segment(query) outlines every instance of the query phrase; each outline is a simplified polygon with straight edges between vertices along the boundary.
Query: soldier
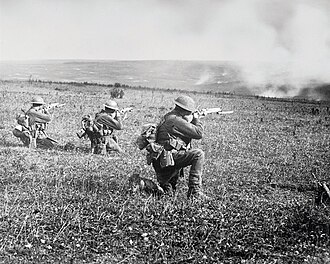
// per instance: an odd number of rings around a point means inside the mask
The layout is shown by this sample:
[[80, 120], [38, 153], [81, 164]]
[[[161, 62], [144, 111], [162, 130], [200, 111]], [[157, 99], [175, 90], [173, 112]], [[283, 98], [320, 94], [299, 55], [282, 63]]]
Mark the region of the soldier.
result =
[[89, 136], [92, 142], [91, 142], [94, 149], [94, 154], [105, 154], [112, 150], [120, 152], [124, 152], [121, 148], [118, 143], [118, 137], [113, 134], [114, 130], [121, 130], [123, 127], [122, 122], [122, 118], [119, 109], [118, 104], [113, 100], [111, 100], [104, 105], [104, 109], [95, 115], [94, 125], [96, 126], [96, 134], [94, 129], [92, 136]]
[[37, 145], [41, 145], [45, 147], [54, 147], [53, 142], [49, 139], [45, 133], [45, 128], [46, 130], [47, 125], [51, 120], [51, 116], [48, 111], [45, 107], [45, 103], [42, 97], [37, 96], [33, 98], [31, 103], [32, 105], [30, 109], [22, 115], [17, 117], [18, 124], [13, 131], [14, 136], [18, 137], [22, 141], [24, 145], [28, 147], [33, 148], [37, 147]]
[[204, 162], [204, 152], [200, 149], [192, 149], [190, 144], [192, 139], [201, 139], [203, 135], [204, 129], [196, 111], [194, 100], [188, 96], [180, 96], [175, 101], [175, 108], [164, 116], [158, 127], [156, 139], [156, 143], [163, 146], [164, 150], [158, 159], [152, 161], [155, 170], [157, 175], [157, 179], [161, 187], [167, 192], [175, 191], [177, 180], [184, 167], [190, 166], [187, 198], [194, 198], [209, 199], [201, 190], [202, 178], [202, 173]]

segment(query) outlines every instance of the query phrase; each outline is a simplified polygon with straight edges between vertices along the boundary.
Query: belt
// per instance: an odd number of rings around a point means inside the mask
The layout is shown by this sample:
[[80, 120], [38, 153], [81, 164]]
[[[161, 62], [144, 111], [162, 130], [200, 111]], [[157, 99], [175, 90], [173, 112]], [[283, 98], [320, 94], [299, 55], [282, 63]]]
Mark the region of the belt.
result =
[[186, 150], [186, 145], [183, 145], [185, 144], [181, 142], [176, 139], [172, 138], [169, 139], [162, 142], [160, 142], [158, 143], [165, 147], [163, 148], [168, 151], [175, 150], [179, 151], [180, 150]]

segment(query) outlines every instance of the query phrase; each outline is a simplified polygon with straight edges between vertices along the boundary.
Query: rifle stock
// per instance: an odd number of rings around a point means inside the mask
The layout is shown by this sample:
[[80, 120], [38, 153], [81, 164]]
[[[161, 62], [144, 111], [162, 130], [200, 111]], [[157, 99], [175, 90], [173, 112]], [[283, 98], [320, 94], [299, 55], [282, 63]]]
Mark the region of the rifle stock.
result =
[[54, 143], [58, 144], [58, 141], [48, 136], [48, 135], [45, 131], [41, 130], [43, 131], [38, 131], [38, 133], [41, 133], [42, 132], [46, 138], [48, 140]]
[[45, 138], [47, 139], [54, 143], [58, 144], [58, 141], [48, 136]]

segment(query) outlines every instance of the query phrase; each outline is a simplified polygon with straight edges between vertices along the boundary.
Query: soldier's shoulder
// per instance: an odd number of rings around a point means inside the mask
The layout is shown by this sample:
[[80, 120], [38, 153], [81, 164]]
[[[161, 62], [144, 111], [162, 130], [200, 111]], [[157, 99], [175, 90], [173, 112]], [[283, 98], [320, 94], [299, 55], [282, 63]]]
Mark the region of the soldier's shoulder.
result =
[[169, 113], [168, 117], [167, 115], [165, 119], [165, 120], [169, 122], [176, 122], [181, 121], [183, 120], [181, 116], [174, 112], [173, 113]]
[[108, 115], [106, 113], [101, 111], [102, 112], [97, 112], [95, 115], [95, 119], [102, 117], [104, 117]]
[[171, 111], [166, 114], [165, 113], [164, 119], [167, 120], [174, 119], [178, 117], [179, 117], [178, 113], [172, 110], [173, 111]]

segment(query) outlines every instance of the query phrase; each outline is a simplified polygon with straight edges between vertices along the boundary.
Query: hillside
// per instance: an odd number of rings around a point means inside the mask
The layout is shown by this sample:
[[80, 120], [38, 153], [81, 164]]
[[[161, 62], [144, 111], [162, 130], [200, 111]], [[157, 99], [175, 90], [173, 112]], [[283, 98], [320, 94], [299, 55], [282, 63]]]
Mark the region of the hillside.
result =
[[44, 61], [0, 62], [0, 80], [29, 81], [48, 81], [68, 83], [92, 83], [105, 85], [118, 83], [133, 87], [148, 87], [168, 90], [183, 90], [191, 92], [229, 93], [239, 95], [263, 95], [284, 98], [290, 98], [295, 97], [303, 99], [330, 101], [329, 92], [329, 83], [324, 83], [319, 80], [292, 80], [288, 71], [275, 69], [266, 64], [260, 68], [248, 68], [248, 73], [242, 69], [239, 63], [231, 61], [186, 61], [164, 60], [118, 61], [105, 60], [101, 61], [67, 60], [47, 60]]
[[[123, 88], [125, 93], [123, 99], [117, 99], [120, 107], [134, 107], [125, 123], [125, 129], [118, 134], [124, 154], [111, 153], [107, 156], [92, 155], [89, 151], [89, 142], [77, 138], [76, 133], [80, 128], [80, 120], [83, 115], [96, 113], [110, 97], [113, 87], [51, 83], [6, 82], [0, 83], [0, 162], [0, 198], [0, 258], [2, 263], [330, 263], [330, 215], [329, 204], [315, 202], [318, 193], [314, 175], [321, 181], [329, 182], [330, 161], [330, 101], [285, 100], [238, 96], [227, 94], [194, 93], [186, 92], [202, 107], [221, 107], [225, 110], [235, 110], [231, 115], [209, 115], [204, 118], [205, 135], [202, 140], [193, 142], [193, 146], [204, 150], [206, 157], [203, 179], [204, 190], [212, 199], [207, 202], [188, 201], [186, 197], [188, 169], [180, 180], [176, 196], [156, 198], [129, 192], [127, 178], [135, 172], [154, 180], [154, 171], [146, 164], [145, 155], [134, 144], [143, 124], [156, 121], [173, 107], [173, 101], [181, 92], [177, 91]], [[30, 99], [36, 94], [41, 96], [49, 103], [60, 102], [66, 106], [54, 110], [53, 119], [48, 128], [48, 134], [60, 142], [55, 149], [27, 149], [10, 133], [14, 127], [16, 114], [29, 107]], [[64, 148], [69, 142], [73, 147], [69, 149]]]

